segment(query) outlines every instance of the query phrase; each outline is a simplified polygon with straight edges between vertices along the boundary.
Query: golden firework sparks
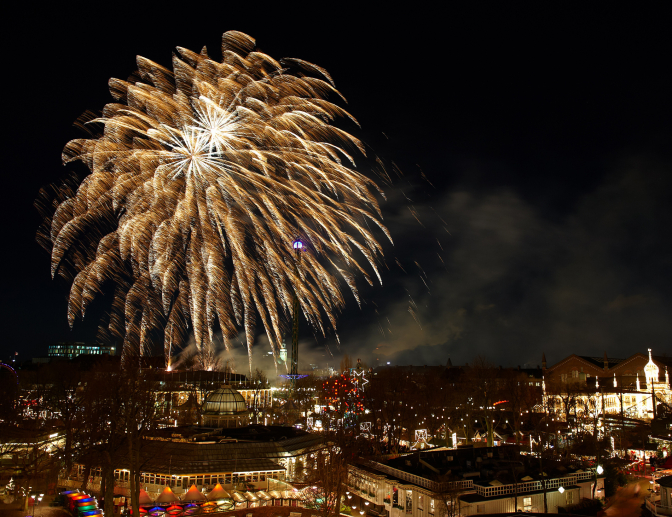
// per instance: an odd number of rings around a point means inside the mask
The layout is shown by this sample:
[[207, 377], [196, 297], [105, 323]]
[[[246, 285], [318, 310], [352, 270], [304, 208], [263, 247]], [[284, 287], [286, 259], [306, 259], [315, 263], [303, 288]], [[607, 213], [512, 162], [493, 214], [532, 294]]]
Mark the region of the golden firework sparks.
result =
[[[256, 50], [255, 40], [245, 34], [231, 31], [223, 34], [221, 62], [210, 59], [205, 48], [199, 53], [178, 47], [172, 71], [139, 56], [137, 79], [109, 81], [110, 90], [116, 101], [105, 106], [101, 116], [85, 118], [86, 127], [102, 124], [102, 134], [69, 142], [63, 151], [63, 162], [82, 161], [91, 172], [79, 185], [71, 180], [41, 191], [37, 204], [45, 216], [37, 240], [52, 253], [52, 272], [72, 281], [67, 315], [71, 325], [109, 281], [116, 285], [109, 320], [109, 332], [124, 339], [124, 351], [145, 352], [153, 332], [163, 331], [166, 356], [183, 343], [190, 328], [203, 358], [209, 354], [217, 327], [221, 329], [226, 347], [242, 327], [250, 353], [258, 318], [269, 339], [275, 357], [290, 315], [293, 295], [296, 291], [302, 312], [311, 325], [323, 334], [329, 328], [336, 330], [336, 316], [345, 304], [335, 273], [344, 279], [359, 302], [353, 273], [361, 274], [372, 283], [362, 263], [362, 256], [380, 281], [376, 260], [383, 250], [366, 224], [372, 221], [389, 237], [374, 193], [383, 194], [373, 181], [355, 170], [352, 152], [365, 153], [360, 140], [331, 124], [338, 118], [356, 119], [328, 99], [340, 95], [326, 70], [297, 58], [278, 61]], [[298, 269], [290, 242], [300, 235], [311, 247]]]

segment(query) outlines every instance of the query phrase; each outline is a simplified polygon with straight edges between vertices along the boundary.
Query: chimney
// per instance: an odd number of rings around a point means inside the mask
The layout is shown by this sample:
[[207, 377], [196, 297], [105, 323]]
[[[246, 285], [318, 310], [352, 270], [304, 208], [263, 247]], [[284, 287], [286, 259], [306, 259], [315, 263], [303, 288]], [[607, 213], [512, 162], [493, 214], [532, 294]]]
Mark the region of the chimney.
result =
[[604, 369], [605, 371], [609, 369], [609, 364], [607, 354], [605, 350], [604, 356], [604, 360], [603, 358], [604, 364]]

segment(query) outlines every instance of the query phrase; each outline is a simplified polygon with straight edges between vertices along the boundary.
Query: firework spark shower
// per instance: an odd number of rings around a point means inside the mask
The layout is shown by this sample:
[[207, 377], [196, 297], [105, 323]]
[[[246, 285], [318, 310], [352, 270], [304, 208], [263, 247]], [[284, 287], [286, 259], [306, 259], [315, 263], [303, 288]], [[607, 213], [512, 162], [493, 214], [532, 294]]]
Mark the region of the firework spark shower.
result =
[[[291, 317], [292, 296], [297, 293], [302, 313], [317, 332], [336, 331], [336, 317], [346, 302], [339, 283], [342, 278], [358, 300], [354, 278], [357, 273], [373, 284], [369, 271], [380, 281], [376, 263], [383, 252], [373, 231], [387, 235], [376, 196], [383, 194], [374, 181], [355, 170], [354, 158], [365, 153], [360, 140], [331, 124], [337, 119], [355, 119], [330, 99], [341, 98], [326, 70], [299, 59], [276, 60], [258, 51], [253, 38], [237, 31], [223, 34], [221, 62], [210, 59], [205, 48], [199, 53], [178, 47], [171, 71], [143, 57], [137, 57], [138, 71], [127, 81], [112, 78], [108, 84], [115, 102], [106, 105], [100, 116], [85, 114], [80, 121], [92, 137], [70, 141], [63, 151], [64, 163], [81, 160], [91, 172], [80, 182], [73, 176], [42, 190], [36, 204], [45, 218], [37, 234], [39, 243], [51, 253], [51, 272], [71, 281], [68, 314], [70, 324], [83, 315], [94, 298], [109, 289], [114, 291], [109, 317], [103, 329], [124, 340], [124, 352], [145, 353], [153, 335], [162, 332], [167, 361], [192, 331], [203, 362], [211, 354], [218, 326], [226, 348], [242, 328], [250, 354], [259, 320], [269, 339], [275, 357]], [[297, 270], [291, 242], [298, 236], [310, 245]]]

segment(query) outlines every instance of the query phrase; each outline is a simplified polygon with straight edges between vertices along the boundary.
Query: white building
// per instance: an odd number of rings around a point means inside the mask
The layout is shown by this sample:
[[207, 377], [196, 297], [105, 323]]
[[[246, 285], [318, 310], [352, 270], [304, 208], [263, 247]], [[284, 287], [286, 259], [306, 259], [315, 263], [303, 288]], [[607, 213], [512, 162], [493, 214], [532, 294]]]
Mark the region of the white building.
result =
[[653, 516], [672, 516], [672, 476], [668, 476], [659, 479], [657, 482], [660, 486], [660, 493], [658, 494], [653, 493], [646, 500], [646, 506]]
[[[361, 511], [371, 510], [383, 514], [383, 509], [387, 511], [390, 517], [440, 517], [447, 514], [442, 511], [445, 507], [448, 515], [465, 516], [487, 513], [496, 513], [521, 511], [544, 512], [544, 489], [542, 480], [524, 476], [515, 483], [507, 484], [497, 481], [484, 481], [478, 478], [481, 462], [474, 461], [473, 472], [462, 472], [463, 479], [459, 481], [442, 482], [436, 481], [438, 469], [418, 456], [420, 462], [427, 472], [427, 477], [375, 462], [367, 462], [362, 465], [351, 467], [349, 479], [350, 483], [350, 503], [363, 505]], [[560, 477], [546, 479], [546, 499], [549, 513], [558, 513], [558, 508], [579, 503], [582, 498], [592, 499], [594, 488], [596, 498], [604, 498], [604, 478], [596, 475], [594, 471], [577, 471], [565, 473]], [[446, 458], [445, 465], [455, 460], [445, 449]], [[474, 449], [491, 455], [490, 448]]]

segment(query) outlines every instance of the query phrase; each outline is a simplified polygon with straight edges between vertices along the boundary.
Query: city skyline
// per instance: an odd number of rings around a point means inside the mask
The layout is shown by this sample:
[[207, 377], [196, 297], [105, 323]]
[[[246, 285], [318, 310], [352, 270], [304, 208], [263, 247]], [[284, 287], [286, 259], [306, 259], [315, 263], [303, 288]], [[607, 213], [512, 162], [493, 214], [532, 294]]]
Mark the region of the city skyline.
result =
[[[393, 175], [396, 165], [403, 173], [380, 206], [395, 244], [383, 246], [382, 285], [369, 288], [360, 277], [362, 310], [343, 285], [347, 306], [339, 321], [341, 349], [332, 338], [315, 343], [309, 331], [302, 332], [301, 357], [328, 357], [327, 345], [337, 364], [342, 353], [365, 359], [416, 349], [417, 364], [464, 364], [479, 354], [505, 366], [540, 363], [543, 352], [551, 363], [571, 353], [625, 357], [649, 347], [663, 354], [672, 339], [671, 247], [665, 231], [672, 223], [670, 133], [669, 67], [664, 66], [662, 18], [650, 13], [583, 11], [581, 18], [560, 12], [497, 9], [452, 11], [443, 19], [430, 19], [430, 12], [408, 16], [363, 14], [346, 34], [334, 32], [348, 17], [321, 20], [321, 28], [300, 16], [282, 25], [233, 13], [216, 21], [217, 15], [197, 25], [169, 25], [170, 13], [159, 13], [143, 30], [107, 39], [95, 25], [96, 11], [59, 12], [59, 24], [40, 22], [25, 51], [10, 56], [11, 66], [24, 80], [21, 93], [32, 102], [10, 104], [11, 119], [18, 123], [9, 164], [10, 175], [3, 215], [8, 224], [2, 268], [6, 273], [2, 312], [7, 333], [0, 351], [3, 360], [16, 350], [24, 360], [57, 341], [96, 341], [98, 306], [70, 332], [67, 325], [67, 284], [49, 279], [49, 258], [33, 240], [40, 219], [32, 206], [39, 188], [62, 177], [71, 168], [60, 165], [60, 153], [68, 139], [85, 136], [71, 125], [84, 110], [98, 110], [112, 99], [106, 89], [109, 77], [125, 78], [134, 71], [136, 54], [168, 66], [175, 46], [216, 51], [222, 32], [235, 29], [252, 34], [263, 51], [275, 57], [300, 57], [326, 68], [349, 103], [345, 106], [361, 123], [360, 137]], [[261, 337], [254, 353], [269, 350]], [[41, 62], [32, 68], [26, 54]], [[17, 38], [23, 25], [13, 27]]]

